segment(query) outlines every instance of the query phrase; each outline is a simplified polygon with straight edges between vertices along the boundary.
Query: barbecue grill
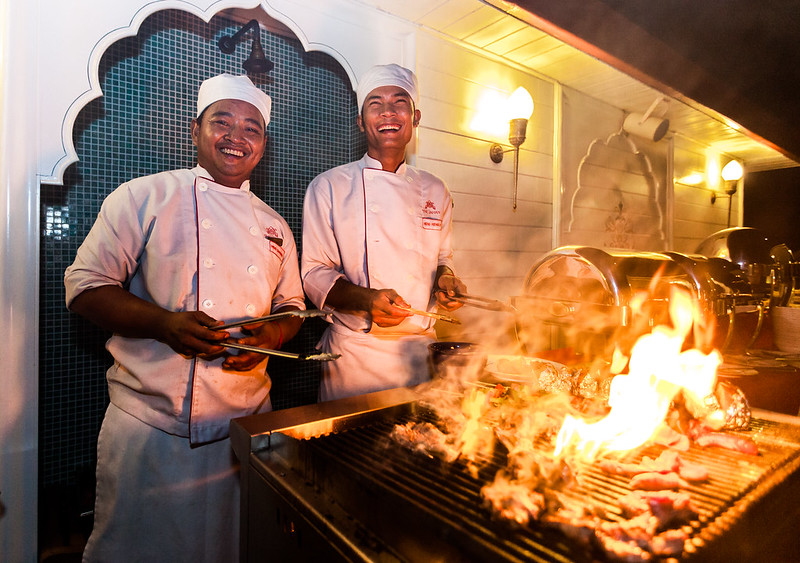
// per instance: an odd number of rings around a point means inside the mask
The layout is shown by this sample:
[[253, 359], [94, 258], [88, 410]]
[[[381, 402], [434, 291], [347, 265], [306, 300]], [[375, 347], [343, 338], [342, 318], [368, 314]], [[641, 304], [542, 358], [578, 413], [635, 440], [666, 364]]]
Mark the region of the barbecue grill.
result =
[[[498, 450], [476, 475], [459, 462], [449, 463], [402, 447], [389, 437], [395, 425], [436, 416], [420, 403], [414, 390], [398, 389], [236, 419], [230, 424], [233, 448], [242, 465], [241, 561], [578, 561], [602, 561], [605, 556], [552, 529], [535, 523], [520, 529], [496, 518], [481, 500], [480, 491], [506, 463], [504, 453]], [[756, 410], [747, 435], [759, 445], [758, 457], [721, 449], [702, 449], [694, 445], [684, 456], [709, 468], [712, 479], [688, 489], [700, 516], [686, 527], [690, 536], [681, 561], [795, 561], [800, 545], [800, 478], [800, 419]], [[620, 518], [616, 500], [629, 491], [627, 478], [607, 474], [590, 464], [581, 468], [579, 484], [566, 492], [573, 500], [604, 509], [609, 519]], [[657, 455], [661, 448], [654, 445], [630, 455]]]

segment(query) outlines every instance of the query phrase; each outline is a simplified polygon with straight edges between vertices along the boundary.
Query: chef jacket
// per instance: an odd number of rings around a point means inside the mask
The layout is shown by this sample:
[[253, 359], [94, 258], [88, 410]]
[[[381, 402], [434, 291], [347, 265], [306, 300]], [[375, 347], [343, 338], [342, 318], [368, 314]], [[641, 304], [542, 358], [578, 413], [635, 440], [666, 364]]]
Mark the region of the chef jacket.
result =
[[[266, 315], [273, 310], [289, 306], [305, 308], [295, 245], [289, 226], [281, 216], [250, 192], [248, 180], [237, 190], [214, 182], [206, 170], [199, 168], [175, 170], [135, 179], [120, 186], [104, 200], [96, 221], [65, 274], [67, 307], [84, 290], [109, 285], [125, 287], [134, 295], [174, 312], [201, 310], [216, 319], [230, 322]], [[115, 405], [148, 424], [173, 434], [190, 437], [192, 443], [203, 443], [227, 436], [230, 418], [271, 410], [269, 395], [271, 384], [264, 362], [248, 371], [222, 369], [223, 357], [210, 360], [183, 357], [164, 343], [153, 339], [124, 337], [114, 334], [105, 345], [116, 361], [107, 373], [110, 400]]]
[[[324, 308], [327, 295], [337, 280], [342, 277], [359, 286], [378, 289], [394, 288], [413, 308], [429, 310], [435, 308], [436, 300], [432, 293], [438, 266], [452, 267], [451, 230], [452, 198], [445, 184], [436, 176], [403, 163], [395, 173], [383, 171], [380, 162], [366, 155], [361, 160], [334, 168], [316, 177], [309, 186], [304, 203], [301, 269], [305, 293], [316, 306]], [[397, 326], [384, 328], [374, 325], [367, 313], [353, 314], [334, 311], [328, 320], [333, 324], [326, 331], [318, 347], [324, 351], [344, 354], [337, 361], [325, 363], [321, 399], [327, 399], [416, 383], [429, 378], [426, 361], [427, 345], [433, 337], [433, 319], [421, 315], [410, 316]], [[400, 360], [386, 364], [392, 354]]]

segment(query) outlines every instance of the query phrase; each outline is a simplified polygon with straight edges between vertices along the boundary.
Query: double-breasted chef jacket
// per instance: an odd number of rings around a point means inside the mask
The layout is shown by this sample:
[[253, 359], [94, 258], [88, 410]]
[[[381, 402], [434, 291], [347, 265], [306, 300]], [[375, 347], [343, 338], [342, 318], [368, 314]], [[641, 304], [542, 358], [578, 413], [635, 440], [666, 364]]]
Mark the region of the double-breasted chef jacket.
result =
[[[451, 242], [452, 198], [445, 184], [436, 176], [403, 163], [395, 173], [383, 171], [380, 162], [366, 155], [361, 160], [337, 167], [319, 175], [309, 184], [304, 203], [301, 271], [305, 292], [318, 308], [325, 308], [325, 299], [336, 281], [342, 277], [359, 286], [378, 289], [393, 288], [415, 309], [433, 310], [437, 304], [432, 290], [438, 266], [453, 267]], [[327, 400], [389, 388], [416, 384], [428, 379], [427, 346], [434, 337], [433, 319], [423, 316], [410, 316], [396, 327], [382, 328], [372, 323], [368, 314], [351, 314], [333, 311], [327, 328], [318, 346], [323, 351], [343, 354], [338, 360], [324, 364], [320, 399]]]
[[[248, 180], [238, 190], [213, 182], [209, 173], [200, 166], [138, 178], [121, 185], [105, 199], [95, 223], [65, 274], [67, 307], [81, 291], [110, 284], [126, 287], [132, 294], [172, 311], [201, 310], [216, 319], [230, 322], [267, 315], [270, 311], [288, 306], [305, 309], [295, 241], [286, 221], [251, 192]], [[227, 437], [230, 419], [272, 409], [269, 398], [271, 383], [263, 362], [248, 372], [222, 369], [223, 357], [210, 360], [180, 356], [167, 345], [154, 339], [128, 338], [114, 334], [106, 344], [115, 361], [107, 373], [110, 399], [116, 406], [152, 426], [180, 436], [187, 436], [196, 444]]]

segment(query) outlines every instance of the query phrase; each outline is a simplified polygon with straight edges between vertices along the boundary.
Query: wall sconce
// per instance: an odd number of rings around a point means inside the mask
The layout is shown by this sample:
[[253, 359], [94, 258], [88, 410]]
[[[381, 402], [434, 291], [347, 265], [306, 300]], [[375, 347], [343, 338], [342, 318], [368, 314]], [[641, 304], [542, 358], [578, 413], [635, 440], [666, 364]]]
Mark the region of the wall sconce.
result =
[[736, 193], [739, 181], [743, 175], [743, 169], [740, 163], [735, 160], [730, 160], [721, 171], [721, 175], [725, 194], [719, 194], [712, 191], [711, 198], [711, 204], [713, 205], [718, 197], [728, 197], [728, 213], [727, 226], [730, 227], [731, 203], [732, 196]]
[[525, 141], [528, 121], [533, 113], [534, 104], [531, 96], [524, 87], [518, 87], [508, 99], [509, 109], [508, 113], [509, 119], [509, 142], [513, 148], [505, 149], [498, 143], [492, 144], [489, 152], [491, 160], [496, 163], [502, 162], [504, 152], [514, 151], [513, 186], [513, 209], [517, 208], [517, 200], [519, 165], [519, 147]]
[[246, 72], [253, 74], [257, 74], [270, 72], [274, 68], [274, 64], [265, 57], [260, 37], [260, 26], [258, 20], [253, 19], [244, 26], [232, 36], [224, 36], [219, 39], [218, 44], [221, 51], [226, 54], [233, 54], [237, 45], [248, 31], [252, 32], [253, 37], [253, 41], [250, 54], [247, 60], [242, 65]]

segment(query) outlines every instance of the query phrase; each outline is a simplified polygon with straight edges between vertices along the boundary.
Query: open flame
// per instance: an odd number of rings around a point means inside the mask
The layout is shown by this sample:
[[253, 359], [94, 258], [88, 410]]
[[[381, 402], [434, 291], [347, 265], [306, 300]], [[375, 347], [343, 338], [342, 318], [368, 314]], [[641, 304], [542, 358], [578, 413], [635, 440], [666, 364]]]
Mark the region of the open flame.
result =
[[694, 323], [696, 307], [692, 299], [685, 291], [676, 288], [671, 291], [669, 310], [672, 326], [658, 326], [638, 340], [631, 351], [628, 373], [617, 375], [611, 383], [609, 402], [610, 412], [602, 419], [592, 424], [568, 414], [556, 439], [555, 456], [569, 452], [592, 460], [600, 451], [621, 451], [633, 449], [645, 443], [664, 421], [672, 401], [682, 390], [688, 399], [700, 402], [714, 391], [717, 367], [722, 361], [716, 350], [707, 355], [696, 349], [682, 350], [683, 344]]

